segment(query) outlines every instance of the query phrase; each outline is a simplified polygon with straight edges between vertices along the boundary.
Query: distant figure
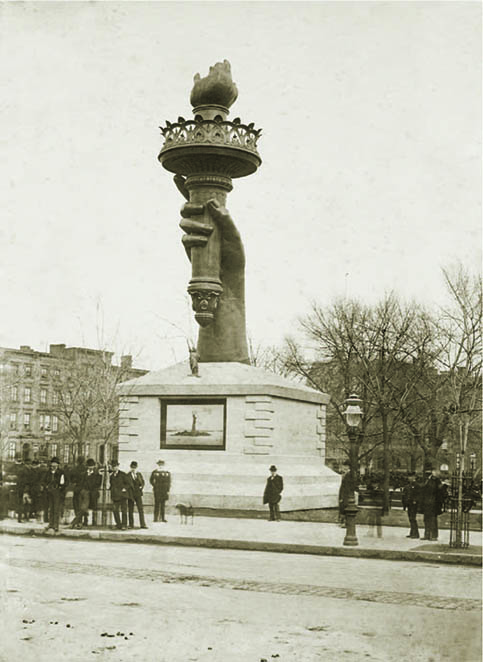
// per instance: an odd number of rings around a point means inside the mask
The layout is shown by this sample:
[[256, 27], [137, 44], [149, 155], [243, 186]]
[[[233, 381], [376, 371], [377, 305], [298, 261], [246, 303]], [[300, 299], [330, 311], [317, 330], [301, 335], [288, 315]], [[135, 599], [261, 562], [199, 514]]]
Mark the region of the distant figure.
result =
[[[80, 495], [81, 489], [85, 489], [84, 485], [84, 481], [86, 469], [83, 456], [77, 457], [76, 465], [71, 473], [69, 482], [73, 492], [72, 501], [72, 505], [75, 517], [71, 525], [72, 528], [75, 528], [81, 520], [79, 520], [79, 511]], [[85, 509], [85, 505], [83, 502], [83, 513]]]
[[34, 459], [32, 463], [31, 497], [32, 501], [31, 506], [31, 516], [40, 519], [42, 508], [41, 490], [42, 472], [39, 460]]
[[442, 511], [442, 496], [441, 482], [435, 469], [426, 472], [426, 479], [421, 490], [421, 503], [424, 516], [424, 522], [425, 530], [423, 540], [437, 541], [439, 536], [437, 517]]
[[30, 519], [30, 514], [32, 501], [31, 494], [31, 485], [33, 474], [30, 464], [30, 462], [27, 458], [20, 466], [17, 476], [17, 514], [18, 522], [27, 521]]
[[406, 537], [415, 539], [420, 538], [417, 520], [417, 515], [420, 498], [420, 487], [416, 481], [416, 476], [415, 472], [408, 472], [408, 479], [409, 483], [402, 489], [402, 500], [403, 510], [407, 509], [410, 526], [410, 532]]
[[50, 462], [50, 470], [45, 474], [43, 486], [46, 494], [47, 509], [48, 515], [48, 525], [46, 530], [52, 529], [57, 533], [59, 530], [59, 522], [61, 513], [62, 503], [66, 485], [65, 476], [64, 472], [60, 468], [60, 463], [58, 457], [53, 457]]
[[[92, 513], [92, 518], [91, 522], [92, 526], [97, 526], [97, 515], [99, 492], [102, 482], [102, 476], [96, 468], [96, 464], [95, 460], [91, 458], [87, 460], [86, 467], [87, 465], [86, 483], [89, 494], [89, 504], [88, 508]], [[88, 519], [86, 517], [83, 524], [88, 525]]]
[[136, 461], [132, 461], [130, 465], [130, 471], [127, 475], [128, 489], [128, 510], [129, 528], [134, 528], [134, 504], [136, 505], [139, 517], [140, 528], [147, 529], [145, 521], [142, 499], [144, 484], [144, 479], [141, 473], [137, 471], [138, 464]]
[[83, 524], [87, 524], [87, 520], [89, 505], [89, 493], [87, 483], [87, 469], [82, 461], [82, 464], [76, 468], [75, 477], [75, 488], [76, 500], [75, 517], [71, 524], [72, 529], [76, 528], [81, 529]]
[[271, 465], [269, 469], [271, 475], [268, 477], [264, 492], [263, 499], [264, 504], [268, 503], [270, 512], [269, 521], [280, 521], [280, 514], [279, 503], [281, 499], [281, 494], [283, 490], [283, 478], [277, 472], [277, 468], [275, 465]]
[[[127, 510], [128, 488], [128, 483], [126, 474], [119, 470], [119, 461], [112, 461], [112, 471], [110, 475], [110, 486], [111, 498], [113, 506], [113, 513], [117, 529], [125, 530], [127, 526]], [[119, 512], [121, 509], [121, 518]]]
[[161, 521], [166, 523], [165, 514], [165, 503], [168, 498], [171, 484], [171, 476], [170, 472], [164, 469], [164, 460], [158, 460], [156, 469], [152, 473], [150, 477], [150, 483], [153, 487], [154, 505], [154, 510], [153, 521], [156, 522]]
[[198, 365], [199, 359], [200, 357], [195, 347], [190, 346], [189, 349], [189, 358], [191, 373], [194, 376], [199, 376]]
[[352, 483], [350, 469], [350, 464], [349, 460], [345, 460], [342, 469], [342, 478], [339, 490], [338, 500], [339, 504], [339, 523], [342, 528], [346, 526], [345, 510], [348, 505], [348, 500], [352, 493]]

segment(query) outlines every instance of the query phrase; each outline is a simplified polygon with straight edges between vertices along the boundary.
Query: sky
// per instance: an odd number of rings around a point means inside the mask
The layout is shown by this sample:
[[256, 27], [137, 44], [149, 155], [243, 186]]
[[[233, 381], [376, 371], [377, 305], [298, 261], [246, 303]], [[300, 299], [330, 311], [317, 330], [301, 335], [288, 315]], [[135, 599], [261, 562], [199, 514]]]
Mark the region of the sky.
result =
[[247, 256], [246, 278], [247, 328], [253, 344], [279, 344], [285, 335], [296, 332], [298, 318], [307, 312], [312, 301], [328, 305], [335, 297], [348, 296], [372, 304], [390, 290], [430, 306], [445, 301], [441, 267], [459, 260], [473, 272], [481, 269], [481, 5], [476, 2], [119, 2], [0, 3], [0, 169], [1, 304], [0, 346], [15, 347], [24, 344], [45, 352], [50, 343], [112, 347], [116, 352], [133, 353], [136, 366], [154, 370], [187, 358], [186, 337], [197, 333], [186, 290], [191, 270], [182, 246], [179, 211], [184, 201], [167, 173], [156, 159], [163, 142], [158, 126], [192, 114], [189, 98], [195, 72], [205, 76], [210, 65], [228, 58], [239, 94], [229, 116], [263, 129], [258, 145], [263, 164], [255, 174], [236, 181], [226, 204], [242, 235]]

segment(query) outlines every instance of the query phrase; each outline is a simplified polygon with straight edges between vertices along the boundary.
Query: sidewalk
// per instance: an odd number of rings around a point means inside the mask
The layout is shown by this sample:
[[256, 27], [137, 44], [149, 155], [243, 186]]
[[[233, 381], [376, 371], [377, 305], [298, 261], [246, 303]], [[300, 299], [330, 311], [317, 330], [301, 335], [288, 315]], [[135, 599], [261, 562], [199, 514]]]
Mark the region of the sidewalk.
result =
[[363, 525], [357, 527], [359, 547], [343, 547], [345, 531], [336, 524], [326, 523], [289, 521], [273, 522], [257, 519], [243, 519], [208, 517], [195, 517], [194, 523], [181, 524], [178, 516], [170, 515], [168, 523], [152, 523], [148, 515], [148, 529], [137, 529], [124, 531], [88, 527], [81, 530], [74, 530], [62, 525], [59, 533], [45, 532], [45, 525], [35, 522], [19, 523], [12, 519], [0, 520], [0, 534], [28, 535], [99, 540], [106, 541], [206, 547], [213, 548], [279, 552], [425, 562], [450, 563], [477, 566], [482, 566], [482, 532], [470, 532], [470, 548], [466, 550], [457, 550], [449, 547], [449, 530], [440, 531], [439, 542], [431, 542], [406, 538], [409, 529], [400, 527], [386, 527], [382, 529], [382, 537], [378, 537], [376, 528]]

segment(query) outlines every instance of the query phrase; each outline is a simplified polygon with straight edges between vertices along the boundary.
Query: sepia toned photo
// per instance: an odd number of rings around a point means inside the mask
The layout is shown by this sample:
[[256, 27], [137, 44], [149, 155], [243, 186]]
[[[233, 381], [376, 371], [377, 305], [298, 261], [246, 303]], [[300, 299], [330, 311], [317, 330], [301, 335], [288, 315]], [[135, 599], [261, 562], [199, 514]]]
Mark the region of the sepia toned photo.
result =
[[482, 662], [482, 4], [474, 0], [320, 0], [314, 1], [186, 0], [0, 1], [0, 311], [0, 662]]

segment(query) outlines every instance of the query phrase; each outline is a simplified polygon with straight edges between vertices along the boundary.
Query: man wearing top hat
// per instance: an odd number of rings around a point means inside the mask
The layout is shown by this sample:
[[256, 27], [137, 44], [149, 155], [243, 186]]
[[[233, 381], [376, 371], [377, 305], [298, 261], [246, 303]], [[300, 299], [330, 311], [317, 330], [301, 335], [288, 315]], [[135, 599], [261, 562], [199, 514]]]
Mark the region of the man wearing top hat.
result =
[[163, 460], [158, 460], [156, 469], [152, 473], [150, 477], [150, 483], [153, 487], [154, 507], [154, 514], [153, 521], [156, 522], [161, 521], [166, 523], [165, 514], [165, 503], [168, 498], [171, 484], [171, 473], [165, 469]]
[[50, 468], [46, 473], [43, 480], [43, 486], [46, 497], [46, 503], [48, 515], [48, 526], [46, 530], [52, 529], [57, 533], [59, 530], [59, 523], [63, 498], [65, 490], [65, 475], [62, 469], [60, 469], [60, 463], [58, 457], [53, 457], [50, 462]]
[[[113, 513], [116, 525], [116, 528], [125, 530], [127, 526], [127, 503], [129, 486], [126, 474], [119, 469], [119, 461], [112, 461], [112, 470], [110, 474], [110, 485], [109, 485], [113, 507]], [[119, 510], [121, 512], [122, 520], [119, 514]]]
[[268, 478], [265, 488], [263, 498], [263, 503], [269, 505], [270, 514], [269, 521], [280, 521], [280, 516], [279, 503], [281, 499], [281, 494], [283, 490], [283, 478], [277, 472], [277, 468], [275, 465], [271, 465], [269, 469], [271, 474]]
[[136, 461], [132, 461], [130, 465], [130, 471], [127, 475], [128, 489], [128, 508], [129, 528], [134, 528], [134, 504], [136, 504], [139, 517], [140, 528], [144, 529], [148, 528], [145, 522], [142, 499], [144, 484], [145, 484], [144, 479], [141, 473], [137, 471], [138, 464]]

